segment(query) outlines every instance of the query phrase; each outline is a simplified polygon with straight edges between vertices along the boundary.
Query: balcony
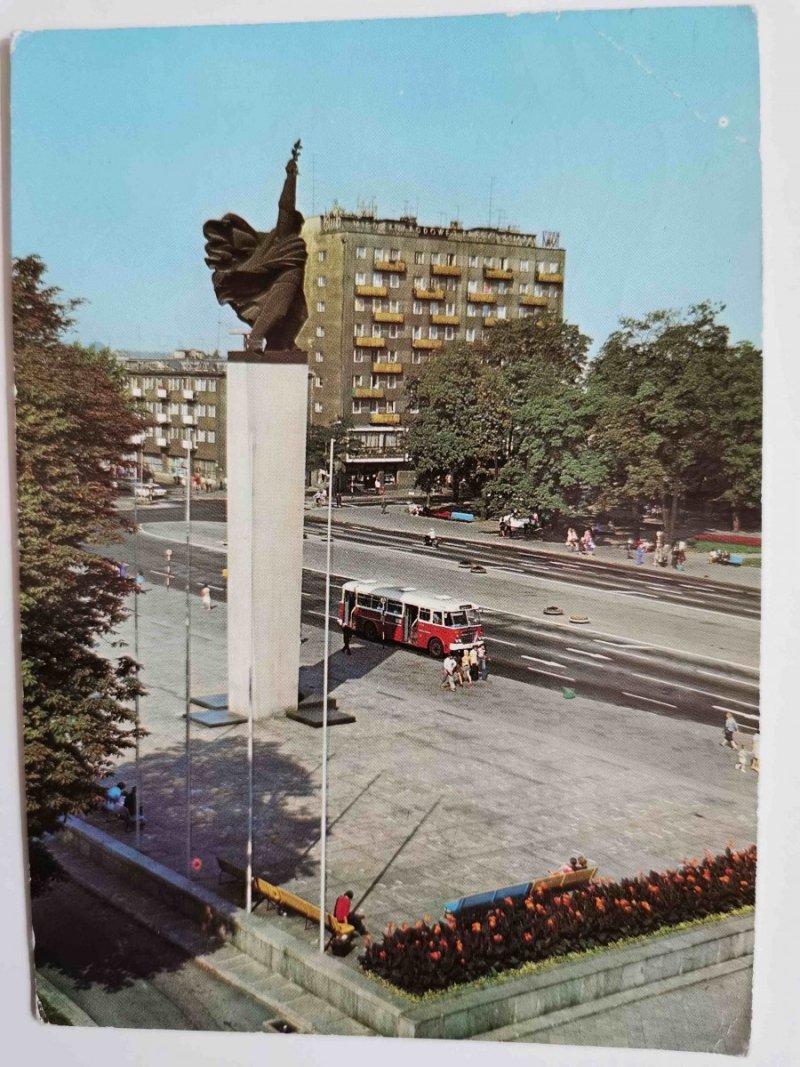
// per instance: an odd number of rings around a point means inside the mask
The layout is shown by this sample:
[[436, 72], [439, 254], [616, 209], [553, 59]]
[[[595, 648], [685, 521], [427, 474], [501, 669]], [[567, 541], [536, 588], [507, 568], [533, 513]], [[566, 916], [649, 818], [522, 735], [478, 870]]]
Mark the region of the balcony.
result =
[[435, 314], [431, 316], [430, 320], [433, 325], [446, 325], [456, 326], [460, 324], [460, 320], [458, 316], [454, 315], [439, 315]]
[[513, 272], [507, 269], [484, 267], [483, 272], [485, 278], [493, 280], [513, 280]]
[[168, 395], [167, 389], [163, 387], [158, 387], [156, 390], [156, 394], [158, 398], [162, 399], [166, 399]]
[[386, 297], [388, 294], [388, 289], [386, 286], [356, 285], [355, 288], [356, 294], [360, 296], [377, 297]]
[[190, 438], [186, 438], [181, 441], [181, 446], [184, 451], [191, 451], [195, 450], [197, 446], [195, 444]]
[[417, 349], [428, 350], [441, 349], [443, 346], [443, 341], [439, 339], [427, 339], [421, 338], [412, 340], [412, 348]]
[[471, 293], [467, 293], [467, 299], [469, 303], [486, 304], [497, 304], [497, 294], [490, 292], [473, 292]]
[[370, 424], [385, 425], [392, 425], [399, 424], [401, 416], [396, 413], [371, 413], [369, 417]]
[[413, 294], [416, 299], [425, 300], [444, 300], [445, 294], [444, 289], [424, 289], [414, 288]]
[[537, 269], [536, 276], [537, 281], [545, 283], [559, 284], [563, 284], [563, 274], [559, 273], [549, 273], [543, 272]]
[[165, 437], [155, 437], [155, 443], [158, 448], [168, 448], [168, 439]]
[[460, 277], [462, 273], [462, 269], [458, 266], [454, 264], [431, 264], [430, 270], [431, 276], [456, 277]]
[[353, 398], [358, 399], [383, 399], [385, 396], [385, 390], [382, 388], [368, 387], [355, 387], [352, 391]]
[[364, 337], [355, 337], [354, 342], [356, 347], [371, 348], [381, 348], [385, 347], [385, 342], [384, 338], [380, 337], [362, 336]]
[[169, 424], [171, 420], [169, 415], [161, 413], [159, 413], [154, 416], [155, 422], [159, 425]]
[[383, 272], [404, 273], [406, 270], [406, 263], [401, 260], [376, 260], [372, 266], [375, 271]]
[[182, 390], [182, 400], [189, 401], [193, 401], [196, 399], [195, 390], [191, 389], [186, 389]]
[[131, 387], [131, 395], [135, 398], [142, 398], [142, 389], [138, 387]]
[[403, 373], [402, 366], [398, 363], [373, 362], [372, 367], [372, 374], [393, 374], [398, 375]]
[[182, 423], [184, 427], [194, 427], [197, 425], [197, 421], [193, 415], [182, 415]]
[[502, 320], [497, 317], [490, 316], [483, 319], [482, 322], [484, 327], [491, 327], [495, 326], [499, 322], [507, 320]]
[[373, 313], [373, 321], [380, 323], [402, 324], [404, 321], [404, 316], [402, 313], [386, 312], [381, 311]]
[[549, 298], [542, 295], [538, 295], [522, 294], [519, 299], [520, 304], [525, 306], [548, 307], [549, 305]]

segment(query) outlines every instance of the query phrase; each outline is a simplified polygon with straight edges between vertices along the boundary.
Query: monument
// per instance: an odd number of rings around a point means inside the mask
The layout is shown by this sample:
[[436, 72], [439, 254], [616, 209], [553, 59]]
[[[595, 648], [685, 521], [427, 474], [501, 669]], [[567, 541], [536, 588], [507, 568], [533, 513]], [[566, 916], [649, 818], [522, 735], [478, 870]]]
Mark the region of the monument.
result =
[[228, 709], [235, 715], [247, 714], [251, 696], [255, 717], [281, 714], [298, 705], [307, 385], [307, 354], [296, 347], [295, 339], [308, 314], [302, 285], [307, 251], [300, 233], [304, 219], [295, 206], [300, 141], [296, 141], [287, 165], [275, 229], [259, 233], [237, 214], [205, 222], [206, 256], [218, 302], [231, 305], [240, 319], [251, 327], [243, 351], [228, 352], [227, 402], [228, 498]]

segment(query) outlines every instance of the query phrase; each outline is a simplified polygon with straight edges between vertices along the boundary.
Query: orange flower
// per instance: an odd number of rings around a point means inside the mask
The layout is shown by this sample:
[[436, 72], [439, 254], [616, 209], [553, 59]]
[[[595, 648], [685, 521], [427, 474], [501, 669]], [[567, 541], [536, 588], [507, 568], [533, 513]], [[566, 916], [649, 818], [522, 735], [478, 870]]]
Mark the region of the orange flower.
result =
[[429, 953], [430, 960], [437, 961], [441, 959], [441, 953], [437, 951], [433, 951]]
[[648, 912], [649, 912], [653, 911], [650, 905], [647, 901], [643, 901], [642, 903], [641, 901], [641, 907]]
[[490, 915], [488, 920], [488, 924], [490, 928], [494, 928], [496, 925], [496, 920], [494, 916]]
[[525, 931], [523, 934], [523, 940], [530, 943], [533, 939], [533, 934], [529, 931]]
[[513, 907], [513, 902], [511, 898], [507, 896], [504, 899], [504, 903], [508, 905], [509, 907]]
[[720, 876], [720, 882], [724, 883], [725, 884], [729, 884], [730, 880], [730, 879], [727, 874]]
[[473, 922], [471, 926], [472, 932], [477, 933], [481, 933], [481, 924], [478, 922]]
[[698, 885], [697, 884], [694, 888], [694, 892], [697, 894], [701, 894], [702, 892], [702, 888]]
[[525, 899], [525, 905], [526, 909], [531, 910], [533, 910], [534, 906], [533, 902], [530, 897], [529, 897]]
[[457, 940], [455, 945], [456, 949], [459, 953], [463, 951], [463, 945], [462, 941], [458, 940]]
[[578, 910], [576, 909], [574, 913], [576, 919], [582, 919], [582, 913]]
[[546, 920], [546, 924], [550, 929], [554, 928], [555, 924], [555, 920], [551, 917]]
[[595, 906], [598, 911], [603, 912], [606, 910], [606, 905], [602, 898], [597, 898], [595, 901]]
[[503, 941], [503, 935], [500, 933], [495, 933], [493, 936], [493, 940], [495, 943], [499, 943]]
[[748, 887], [749, 883], [748, 881], [744, 880], [740, 880], [740, 888], [744, 888]]

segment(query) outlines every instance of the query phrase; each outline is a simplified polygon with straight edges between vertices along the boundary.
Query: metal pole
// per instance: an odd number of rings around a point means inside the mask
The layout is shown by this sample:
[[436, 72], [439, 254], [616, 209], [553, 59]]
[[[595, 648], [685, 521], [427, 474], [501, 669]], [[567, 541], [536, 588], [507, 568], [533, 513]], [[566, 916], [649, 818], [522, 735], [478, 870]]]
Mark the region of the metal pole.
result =
[[187, 428], [186, 450], [187, 454], [187, 467], [185, 509], [186, 547], [187, 569], [185, 591], [185, 753], [186, 775], [186, 862], [187, 877], [192, 877], [192, 839], [191, 800], [190, 716], [191, 684], [191, 587], [192, 565], [191, 526], [192, 443], [191, 428]]
[[[134, 489], [134, 567], [135, 577], [134, 600], [134, 658], [137, 664], [136, 672], [137, 690], [135, 697], [135, 725], [136, 729], [135, 750], [135, 790], [136, 794], [134, 810], [135, 826], [135, 842], [137, 850], [141, 850], [141, 794], [140, 759], [140, 740], [139, 736], [140, 722], [140, 701], [138, 689], [139, 677], [139, 617], [138, 608], [140, 588], [138, 582], [139, 567], [138, 554], [138, 544], [139, 530], [137, 485]], [[143, 464], [143, 459], [141, 464], [137, 462], [137, 482], [141, 484], [142, 478], [141, 471]], [[142, 454], [141, 448], [137, 448], [137, 460]]]
[[254, 565], [253, 550], [254, 538], [253, 534], [255, 514], [254, 497], [255, 439], [251, 433], [250, 442], [250, 481], [251, 485], [250, 504], [250, 586], [251, 606], [250, 645], [249, 653], [250, 659], [248, 686], [248, 721], [247, 744], [248, 779], [248, 820], [245, 907], [248, 914], [252, 908], [253, 850], [254, 826], [254, 708], [253, 679], [255, 652], [255, 641], [253, 619], [254, 595]]
[[330, 626], [330, 595], [331, 573], [333, 481], [334, 449], [334, 437], [330, 440], [328, 494], [327, 535], [325, 594], [325, 614], [323, 672], [323, 735], [320, 837], [321, 846], [320, 881], [320, 952], [325, 952], [326, 888], [327, 787], [328, 737], [329, 650]]

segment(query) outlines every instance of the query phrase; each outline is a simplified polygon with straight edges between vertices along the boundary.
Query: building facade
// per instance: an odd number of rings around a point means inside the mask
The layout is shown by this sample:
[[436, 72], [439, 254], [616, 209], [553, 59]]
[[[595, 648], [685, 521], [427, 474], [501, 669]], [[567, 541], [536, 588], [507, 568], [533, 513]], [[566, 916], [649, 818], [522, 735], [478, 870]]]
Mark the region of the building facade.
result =
[[563, 316], [565, 255], [556, 233], [544, 233], [541, 238], [509, 228], [464, 228], [456, 220], [448, 226], [421, 226], [415, 218], [380, 219], [371, 211], [354, 214], [337, 209], [307, 220], [302, 233], [309, 251], [305, 285], [309, 316], [297, 341], [309, 354], [309, 421], [325, 426], [346, 415], [352, 422], [351, 438], [358, 438], [361, 446], [346, 457], [348, 470], [392, 472], [407, 466], [404, 384], [407, 374], [453, 341], [479, 342], [498, 322], [548, 313]]
[[226, 478], [226, 361], [212, 358], [194, 350], [179, 350], [169, 359], [128, 359], [124, 363], [132, 396], [141, 403], [151, 420], [143, 444], [143, 464], [159, 480], [184, 478], [187, 470], [187, 445], [191, 441], [193, 473], [215, 486], [223, 485]]

